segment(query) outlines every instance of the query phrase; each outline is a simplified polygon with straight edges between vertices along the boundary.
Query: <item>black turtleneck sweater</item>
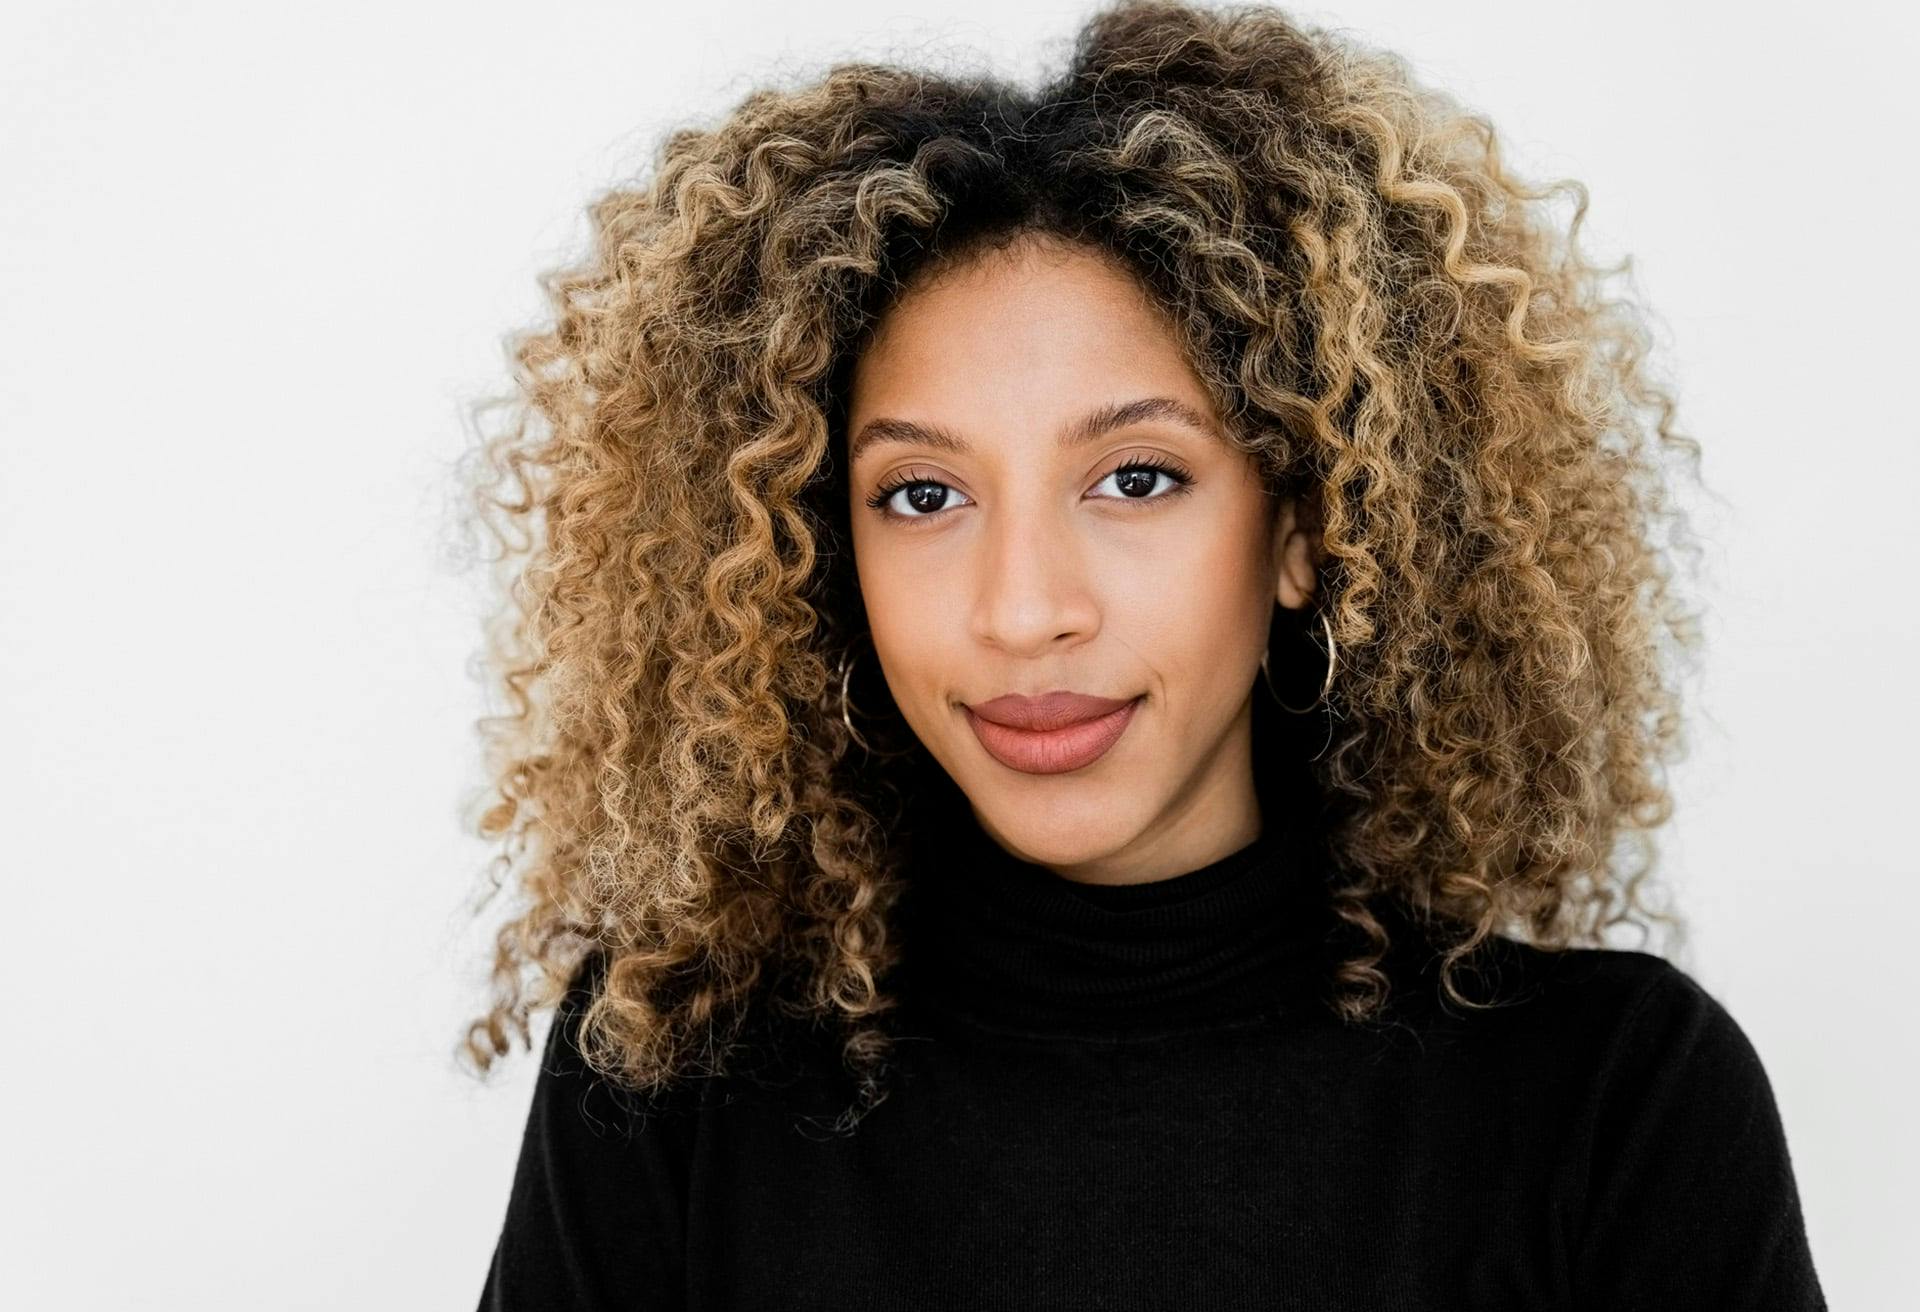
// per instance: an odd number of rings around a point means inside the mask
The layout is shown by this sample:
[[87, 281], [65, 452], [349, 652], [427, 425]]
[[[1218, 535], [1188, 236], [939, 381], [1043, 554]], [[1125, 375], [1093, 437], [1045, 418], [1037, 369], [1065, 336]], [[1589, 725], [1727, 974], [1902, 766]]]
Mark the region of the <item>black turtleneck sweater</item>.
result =
[[1432, 951], [1409, 918], [1390, 919], [1392, 1004], [1382, 1021], [1345, 1024], [1320, 999], [1333, 932], [1320, 847], [1296, 824], [1270, 822], [1258, 841], [1202, 868], [1140, 885], [1084, 885], [1013, 858], [967, 818], [914, 873], [901, 909], [906, 966], [890, 1095], [846, 1134], [830, 1127], [852, 1092], [824, 1039], [768, 1045], [784, 1053], [649, 1102], [590, 1077], [575, 1047], [580, 1015], [603, 967], [591, 958], [551, 1027], [481, 1309], [1223, 1309], [1738, 1309], [1823, 1309], [1781, 1121], [1760, 1059], [1730, 1014], [1681, 969], [1641, 951], [1581, 949], [1553, 955], [1503, 938], [1480, 972], [1511, 1005], [1477, 1013], [1439, 1004]]

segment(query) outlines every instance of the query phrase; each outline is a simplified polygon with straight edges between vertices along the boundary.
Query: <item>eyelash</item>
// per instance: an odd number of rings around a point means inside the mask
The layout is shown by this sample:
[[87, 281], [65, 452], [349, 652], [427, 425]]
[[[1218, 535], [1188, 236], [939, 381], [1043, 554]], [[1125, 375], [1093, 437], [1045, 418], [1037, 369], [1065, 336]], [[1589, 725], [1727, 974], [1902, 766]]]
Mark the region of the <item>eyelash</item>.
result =
[[[1194, 481], [1190, 472], [1173, 461], [1157, 456], [1145, 456], [1131, 459], [1116, 467], [1100, 481], [1126, 471], [1142, 469], [1159, 472], [1174, 481], [1168, 491], [1145, 497], [1106, 498], [1125, 501], [1144, 502], [1170, 499], [1184, 494]], [[876, 489], [864, 502], [871, 508], [892, 518], [907, 520], [926, 520], [938, 517], [946, 510], [906, 515], [886, 509], [886, 504], [896, 492], [904, 488], [920, 484], [949, 486], [936, 479], [914, 477], [905, 473]]]

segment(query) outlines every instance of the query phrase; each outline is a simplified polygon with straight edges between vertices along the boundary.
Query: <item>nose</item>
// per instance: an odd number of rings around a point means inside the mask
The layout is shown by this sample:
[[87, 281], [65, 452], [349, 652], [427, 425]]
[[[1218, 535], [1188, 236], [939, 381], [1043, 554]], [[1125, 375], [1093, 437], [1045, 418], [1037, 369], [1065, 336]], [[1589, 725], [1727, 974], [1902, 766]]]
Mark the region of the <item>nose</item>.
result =
[[975, 639], [1017, 657], [1037, 656], [1055, 645], [1078, 645], [1098, 632], [1101, 609], [1087, 566], [1086, 544], [1074, 534], [1066, 517], [1026, 508], [1004, 508], [1004, 513], [985, 516], [974, 584], [973, 625]]

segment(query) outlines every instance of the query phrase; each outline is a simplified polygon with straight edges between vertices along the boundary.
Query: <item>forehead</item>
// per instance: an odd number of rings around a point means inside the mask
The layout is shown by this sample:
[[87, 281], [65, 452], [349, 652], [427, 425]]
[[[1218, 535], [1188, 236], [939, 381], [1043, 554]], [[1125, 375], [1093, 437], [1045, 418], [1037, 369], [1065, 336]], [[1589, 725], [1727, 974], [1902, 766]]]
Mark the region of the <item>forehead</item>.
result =
[[1043, 426], [1051, 430], [1095, 404], [1163, 396], [1210, 417], [1214, 407], [1169, 324], [1139, 281], [1109, 258], [1075, 247], [1033, 243], [985, 254], [912, 287], [887, 311], [853, 365], [849, 403], [850, 433], [855, 434], [872, 418], [901, 419], [958, 428]]

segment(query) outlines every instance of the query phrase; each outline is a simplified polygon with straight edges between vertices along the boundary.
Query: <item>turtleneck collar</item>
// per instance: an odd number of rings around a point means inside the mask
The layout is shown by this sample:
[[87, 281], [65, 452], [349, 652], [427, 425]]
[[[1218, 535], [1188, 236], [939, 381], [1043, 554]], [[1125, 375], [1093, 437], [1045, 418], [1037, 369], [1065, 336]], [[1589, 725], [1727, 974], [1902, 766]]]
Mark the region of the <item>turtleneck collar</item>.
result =
[[1324, 850], [1299, 794], [1263, 797], [1263, 830], [1256, 840], [1207, 865], [1168, 877], [1127, 885], [1084, 884], [1015, 857], [986, 833], [950, 783], [946, 800], [927, 818], [902, 905], [907, 1003], [993, 1027], [1035, 1034], [1097, 1036], [1175, 1031], [1307, 1004], [1302, 988], [1322, 962], [1327, 909]]

